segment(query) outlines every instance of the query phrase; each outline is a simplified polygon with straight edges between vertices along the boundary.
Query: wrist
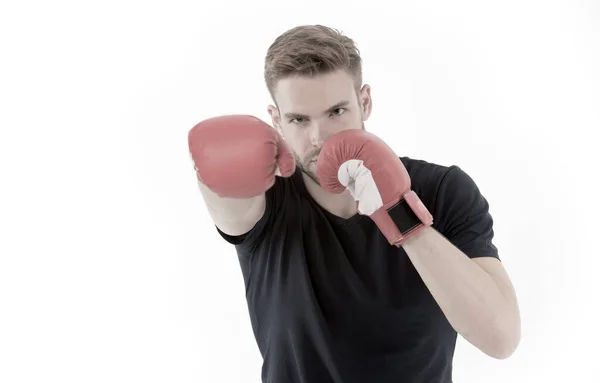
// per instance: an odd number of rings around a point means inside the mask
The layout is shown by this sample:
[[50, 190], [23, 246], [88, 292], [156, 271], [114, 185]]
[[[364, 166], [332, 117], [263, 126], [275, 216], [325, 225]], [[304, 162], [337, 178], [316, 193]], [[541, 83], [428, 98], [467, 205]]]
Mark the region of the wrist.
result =
[[431, 234], [436, 232], [432, 225], [427, 226], [423, 226], [418, 230], [416, 230], [413, 234], [406, 237], [401, 246], [406, 250], [419, 246], [427, 242], [431, 238]]

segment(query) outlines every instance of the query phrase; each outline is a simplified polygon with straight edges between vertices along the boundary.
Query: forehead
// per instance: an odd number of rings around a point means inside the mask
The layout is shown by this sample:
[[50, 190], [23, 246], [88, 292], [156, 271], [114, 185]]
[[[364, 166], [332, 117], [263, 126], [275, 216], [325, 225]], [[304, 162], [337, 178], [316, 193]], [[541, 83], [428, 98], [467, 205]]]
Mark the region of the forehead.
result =
[[344, 71], [338, 71], [313, 77], [301, 77], [299, 76], [286, 78], [279, 81], [277, 87], [275, 94], [275, 98], [282, 113], [290, 112], [310, 114], [321, 113], [326, 109], [335, 104], [343, 100], [353, 102], [355, 98], [355, 87], [354, 80], [351, 75]]

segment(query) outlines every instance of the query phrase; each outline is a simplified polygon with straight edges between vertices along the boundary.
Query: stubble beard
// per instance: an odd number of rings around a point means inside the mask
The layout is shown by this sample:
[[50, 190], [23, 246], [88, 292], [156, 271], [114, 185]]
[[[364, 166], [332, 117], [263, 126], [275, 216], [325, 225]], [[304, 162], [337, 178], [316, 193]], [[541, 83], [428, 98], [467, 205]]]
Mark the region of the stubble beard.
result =
[[[315, 171], [314, 172], [311, 168], [313, 161], [317, 161], [316, 160], [315, 156], [311, 156], [310, 158], [306, 159], [302, 162], [299, 157], [296, 153], [295, 155], [296, 159], [296, 162], [302, 173], [303, 173], [307, 176], [314, 182], [318, 185], [321, 186]], [[316, 162], [313, 163], [316, 164]], [[317, 156], [318, 158], [318, 153]]]

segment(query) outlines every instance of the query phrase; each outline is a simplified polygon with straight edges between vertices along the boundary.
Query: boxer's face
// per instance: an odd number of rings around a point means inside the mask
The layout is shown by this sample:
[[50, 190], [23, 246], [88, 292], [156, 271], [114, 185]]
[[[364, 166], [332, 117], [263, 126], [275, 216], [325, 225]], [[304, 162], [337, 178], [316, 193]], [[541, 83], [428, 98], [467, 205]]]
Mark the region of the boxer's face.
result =
[[298, 165], [305, 174], [318, 183], [315, 170], [317, 158], [324, 143], [328, 137], [340, 131], [348, 129], [364, 129], [364, 123], [369, 117], [371, 110], [370, 86], [366, 85], [356, 94], [354, 79], [345, 70], [331, 73], [314, 77], [291, 77], [279, 81], [274, 95], [278, 108], [274, 106], [269, 106], [269, 111], [274, 125], [284, 137], [285, 141], [294, 153]]

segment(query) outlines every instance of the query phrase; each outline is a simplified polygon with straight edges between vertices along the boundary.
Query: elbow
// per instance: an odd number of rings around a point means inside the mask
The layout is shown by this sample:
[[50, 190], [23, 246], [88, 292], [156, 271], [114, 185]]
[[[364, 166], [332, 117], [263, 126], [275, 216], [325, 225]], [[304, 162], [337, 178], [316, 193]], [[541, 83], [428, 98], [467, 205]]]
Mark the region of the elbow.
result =
[[518, 342], [513, 343], [503, 342], [499, 342], [499, 344], [495, 345], [491, 351], [486, 353], [491, 357], [498, 360], [503, 360], [507, 359], [512, 356], [518, 347]]
[[495, 359], [502, 360], [508, 359], [510, 357], [516, 352], [521, 340], [521, 334], [520, 321], [519, 319], [515, 319], [501, 326], [496, 326], [491, 332], [495, 335], [491, 336], [490, 347], [484, 352], [489, 356]]

